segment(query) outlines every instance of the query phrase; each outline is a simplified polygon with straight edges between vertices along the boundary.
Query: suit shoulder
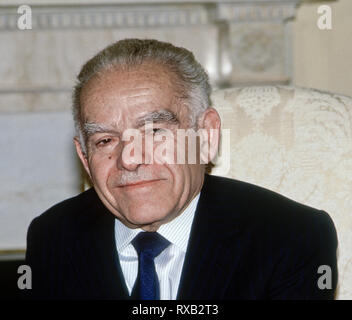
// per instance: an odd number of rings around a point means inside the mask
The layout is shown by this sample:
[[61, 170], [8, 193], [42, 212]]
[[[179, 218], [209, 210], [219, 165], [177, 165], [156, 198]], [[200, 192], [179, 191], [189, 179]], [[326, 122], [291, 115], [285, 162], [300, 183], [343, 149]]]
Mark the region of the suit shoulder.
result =
[[32, 220], [29, 229], [31, 229], [35, 226], [39, 226], [44, 225], [47, 227], [51, 225], [56, 225], [68, 219], [75, 219], [73, 218], [86, 210], [84, 209], [89, 207], [91, 202], [94, 197], [95, 193], [94, 189], [90, 189], [75, 196], [62, 201], [54, 205], [38, 216]]
[[[206, 202], [211, 208], [207, 210], [208, 216], [216, 212], [216, 218], [211, 219], [213, 225], [221, 225], [224, 231], [229, 230], [237, 225], [245, 241], [252, 241], [252, 246], [264, 252], [269, 248], [273, 252], [281, 253], [288, 252], [305, 259], [324, 252], [331, 257], [329, 261], [333, 261], [338, 243], [336, 229], [330, 216], [325, 212], [302, 204], [287, 198], [277, 193], [258, 186], [243, 182], [219, 177], [211, 177], [212, 182], [206, 183], [212, 192], [206, 192], [214, 203]], [[213, 192], [216, 196], [209, 196]]]
[[208, 192], [215, 194], [216, 203], [224, 208], [226, 212], [233, 211], [234, 215], [238, 214], [243, 216], [241, 218], [249, 223], [261, 225], [263, 226], [269, 223], [274, 227], [280, 228], [299, 229], [316, 226], [333, 226], [333, 222], [329, 215], [325, 212], [290, 199], [278, 193], [250, 183], [232, 179], [214, 176], [207, 177]]

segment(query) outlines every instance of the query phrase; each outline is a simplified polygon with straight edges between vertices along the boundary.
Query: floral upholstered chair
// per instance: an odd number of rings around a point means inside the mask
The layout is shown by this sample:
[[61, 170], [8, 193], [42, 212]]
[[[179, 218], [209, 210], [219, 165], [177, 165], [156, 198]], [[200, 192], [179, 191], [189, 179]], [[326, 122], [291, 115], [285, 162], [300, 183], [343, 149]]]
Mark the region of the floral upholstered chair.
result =
[[231, 130], [223, 132], [221, 156], [213, 169], [212, 174], [230, 177], [259, 185], [277, 192], [294, 200], [316, 208], [324, 210], [330, 214], [336, 226], [339, 241], [338, 256], [339, 278], [337, 299], [352, 299], [352, 99], [346, 96], [309, 89], [285, 86], [264, 86], [223, 89], [214, 92], [212, 96], [213, 105], [218, 110], [222, 120], [222, 128]]

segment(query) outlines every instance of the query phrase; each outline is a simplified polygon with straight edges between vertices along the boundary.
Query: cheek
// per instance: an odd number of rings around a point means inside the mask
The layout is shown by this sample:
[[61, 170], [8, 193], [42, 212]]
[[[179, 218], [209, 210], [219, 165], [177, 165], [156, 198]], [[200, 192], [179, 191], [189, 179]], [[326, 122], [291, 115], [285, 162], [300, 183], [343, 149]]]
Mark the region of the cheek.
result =
[[188, 184], [188, 180], [187, 177], [189, 174], [187, 171], [187, 166], [183, 165], [176, 164], [174, 165], [169, 165], [168, 168], [171, 173], [172, 177], [172, 182], [171, 186], [175, 193], [178, 194], [187, 189]]
[[100, 185], [105, 182], [106, 182], [112, 169], [113, 169], [113, 162], [112, 157], [111, 155], [107, 155], [102, 157], [94, 156], [91, 158], [89, 164], [92, 176], [94, 181], [98, 183]]

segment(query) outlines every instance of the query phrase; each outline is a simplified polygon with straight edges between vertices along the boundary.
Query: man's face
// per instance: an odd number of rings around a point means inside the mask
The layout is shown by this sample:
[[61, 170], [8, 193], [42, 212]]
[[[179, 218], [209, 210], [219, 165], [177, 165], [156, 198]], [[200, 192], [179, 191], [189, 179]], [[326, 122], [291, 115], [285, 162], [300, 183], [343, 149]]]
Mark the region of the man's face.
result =
[[[83, 154], [79, 141], [75, 139], [77, 151], [84, 166], [90, 176], [95, 189], [105, 206], [126, 225], [131, 228], [141, 227], [147, 231], [156, 231], [160, 225], [173, 219], [179, 214], [200, 191], [204, 176], [204, 166], [199, 164], [177, 164], [149, 162], [145, 160], [155, 151], [155, 147], [145, 148], [146, 140], [155, 136], [166, 129], [173, 133], [176, 147], [176, 129], [187, 129], [189, 125], [189, 113], [188, 109], [177, 96], [172, 76], [162, 67], [152, 64], [144, 64], [132, 70], [111, 70], [93, 78], [86, 84], [81, 94], [82, 121], [91, 128], [87, 134], [87, 155]], [[135, 163], [130, 159], [136, 151], [124, 152], [132, 141], [123, 141], [122, 136], [126, 129], [136, 129], [141, 133], [142, 141], [142, 162]], [[153, 121], [153, 130], [145, 130], [145, 120]], [[203, 123], [208, 123], [203, 117]]]

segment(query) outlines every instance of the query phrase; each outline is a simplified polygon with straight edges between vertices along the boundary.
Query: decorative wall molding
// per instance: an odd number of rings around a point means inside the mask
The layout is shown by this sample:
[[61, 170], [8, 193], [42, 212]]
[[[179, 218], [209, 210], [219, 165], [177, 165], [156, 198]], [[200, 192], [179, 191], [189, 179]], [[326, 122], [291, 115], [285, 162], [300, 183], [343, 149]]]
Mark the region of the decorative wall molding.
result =
[[63, 112], [70, 111], [72, 104], [71, 98], [72, 92], [72, 88], [66, 88], [35, 87], [31, 88], [26, 88], [4, 89], [0, 89], [0, 114], [25, 113], [48, 112]]
[[[131, 28], [162, 27], [185, 26], [206, 24], [210, 21], [209, 16], [209, 11], [204, 6], [198, 5], [182, 5], [178, 6], [172, 5], [167, 6], [163, 5], [157, 7], [143, 6], [108, 6], [90, 7], [86, 6], [76, 7], [32, 7], [32, 30], [48, 30], [101, 28]], [[0, 11], [0, 30], [7, 31], [17, 31], [17, 20], [19, 16], [14, 8], [7, 8]]]
[[[162, 0], [108, 0], [102, 1], [90, 0], [83, 3], [76, 0], [65, 0], [45, 1], [29, 0], [25, 2], [32, 7], [32, 30], [18, 30], [17, 23], [19, 16], [17, 9], [22, 2], [3, 0], [0, 6], [0, 42], [9, 44], [4, 49], [4, 58], [0, 63], [0, 73], [8, 76], [0, 80], [0, 97], [0, 112], [18, 111], [53, 110], [66, 110], [69, 103], [70, 92], [68, 88], [74, 79], [74, 72], [87, 58], [84, 51], [95, 52], [106, 44], [128, 36], [153, 37], [187, 46], [193, 51], [208, 71], [212, 84], [216, 87], [222, 87], [246, 84], [289, 84], [291, 80], [291, 34], [287, 21], [295, 16], [297, 7], [302, 0], [193, 0], [186, 2]], [[90, 33], [99, 34], [100, 39], [89, 41]], [[41, 59], [36, 56], [40, 51]], [[60, 103], [66, 104], [60, 108]]]
[[[165, 1], [161, 4], [156, 4], [152, 1], [147, 5], [137, 5], [127, 1], [121, 1], [113, 6], [101, 4], [93, 7], [86, 4], [80, 4], [74, 7], [66, 6], [40, 5], [42, 6], [32, 5], [32, 21], [33, 29], [38, 30], [102, 28], [151, 27], [176, 26], [180, 25], [184, 26], [204, 24], [214, 21], [222, 20], [235, 22], [268, 21], [286, 20], [295, 16], [295, 8], [301, 0], [283, 0], [279, 1], [259, 0], [235, 1], [217, 1], [195, 1], [176, 5], [176, 1]], [[17, 30], [17, 22], [18, 18], [17, 7], [13, 5], [1, 8], [0, 15], [0, 31]]]
[[[26, 3], [27, 5], [50, 6], [65, 5], [76, 6], [80, 6], [84, 5], [89, 6], [95, 5], [122, 4], [136, 4], [141, 5], [146, 4], [150, 5], [171, 3], [172, 4], [178, 3], [179, 5], [183, 1], [173, 0], [100, 0], [85, 0], [83, 5], [81, 0], [27, 0]], [[239, 4], [264, 3], [270, 2], [271, 3], [290, 3], [298, 0], [190, 0], [186, 2], [189, 4], [197, 4], [201, 3], [206, 4], [233, 3]], [[2, 0], [1, 6], [18, 6], [24, 4], [22, 0]], [[307, 2], [322, 1], [320, 0], [299, 0], [297, 1]], [[335, 0], [324, 0], [327, 1], [337, 1]]]
[[213, 19], [220, 20], [235, 22], [242, 22], [283, 21], [290, 19], [295, 17], [296, 9], [297, 5], [299, 4], [300, 0], [293, 1], [282, 3], [278, 3], [268, 2], [263, 4], [259, 3], [253, 3], [249, 4], [241, 3], [243, 4], [233, 3], [222, 3], [216, 6], [216, 8], [213, 13]]

